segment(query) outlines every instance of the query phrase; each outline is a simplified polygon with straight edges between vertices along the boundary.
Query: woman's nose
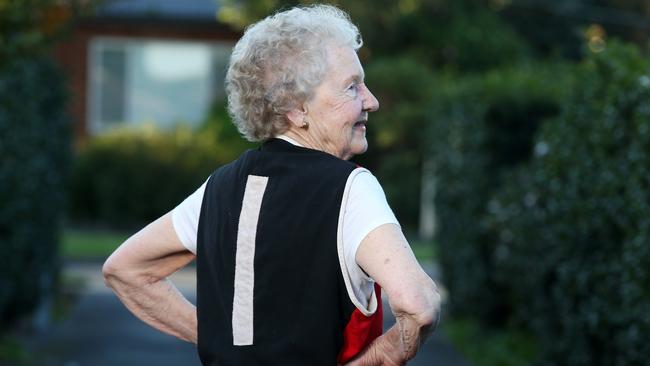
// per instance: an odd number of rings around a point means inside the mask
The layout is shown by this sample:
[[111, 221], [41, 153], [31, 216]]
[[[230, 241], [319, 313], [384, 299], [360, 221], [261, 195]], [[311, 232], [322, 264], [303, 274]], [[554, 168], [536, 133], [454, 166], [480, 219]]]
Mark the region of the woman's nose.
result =
[[364, 91], [363, 108], [365, 111], [374, 112], [378, 110], [379, 108], [379, 103], [375, 96], [372, 93], [367, 86], [364, 85]]

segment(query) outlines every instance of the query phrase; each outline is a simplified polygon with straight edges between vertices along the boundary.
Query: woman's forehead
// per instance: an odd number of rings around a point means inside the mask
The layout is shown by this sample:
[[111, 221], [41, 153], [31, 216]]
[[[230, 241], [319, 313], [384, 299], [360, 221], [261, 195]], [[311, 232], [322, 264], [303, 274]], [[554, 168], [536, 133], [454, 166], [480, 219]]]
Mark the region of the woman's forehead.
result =
[[358, 57], [354, 49], [348, 46], [329, 47], [328, 52], [329, 66], [326, 78], [332, 78], [340, 82], [360, 82], [364, 80], [364, 71], [361, 65]]

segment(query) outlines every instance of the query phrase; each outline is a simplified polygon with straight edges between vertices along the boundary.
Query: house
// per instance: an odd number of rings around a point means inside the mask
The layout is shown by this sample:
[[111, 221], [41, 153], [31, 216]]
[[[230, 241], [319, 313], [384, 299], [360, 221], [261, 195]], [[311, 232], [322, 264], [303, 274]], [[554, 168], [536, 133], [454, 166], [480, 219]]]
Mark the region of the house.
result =
[[217, 21], [218, 0], [114, 0], [102, 2], [92, 14], [76, 22], [67, 38], [56, 46], [53, 55], [67, 73], [71, 91], [71, 113], [75, 121], [74, 133], [77, 141], [117, 126], [153, 123], [164, 128], [181, 122], [196, 126], [203, 121], [213, 101], [224, 96], [223, 82], [231, 49], [241, 33]]

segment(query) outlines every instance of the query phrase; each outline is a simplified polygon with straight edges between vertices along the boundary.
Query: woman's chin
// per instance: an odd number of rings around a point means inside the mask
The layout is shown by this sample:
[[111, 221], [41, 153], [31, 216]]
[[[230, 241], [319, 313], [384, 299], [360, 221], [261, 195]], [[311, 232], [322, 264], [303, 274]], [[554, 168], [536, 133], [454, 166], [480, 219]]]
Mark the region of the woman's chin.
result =
[[367, 151], [368, 145], [367, 141], [364, 136], [364, 138], [360, 141], [355, 141], [353, 145], [351, 150], [354, 155], [359, 155], [364, 153]]

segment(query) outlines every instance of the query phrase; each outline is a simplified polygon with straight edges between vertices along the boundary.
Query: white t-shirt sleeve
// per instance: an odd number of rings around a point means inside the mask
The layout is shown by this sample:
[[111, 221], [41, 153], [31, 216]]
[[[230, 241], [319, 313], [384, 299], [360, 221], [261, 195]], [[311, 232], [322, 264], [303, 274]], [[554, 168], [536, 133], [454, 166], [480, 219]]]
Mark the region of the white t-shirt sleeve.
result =
[[193, 253], [196, 254], [198, 225], [202, 203], [207, 181], [206, 181], [192, 194], [172, 210], [172, 220], [175, 232], [184, 246]]
[[353, 176], [348, 198], [345, 204], [345, 213], [343, 221], [342, 240], [345, 260], [351, 285], [356, 298], [364, 307], [368, 304], [374, 289], [374, 281], [366, 275], [356, 262], [356, 253], [362, 240], [373, 230], [384, 224], [399, 224], [386, 199], [383, 189], [375, 177], [366, 169]]

